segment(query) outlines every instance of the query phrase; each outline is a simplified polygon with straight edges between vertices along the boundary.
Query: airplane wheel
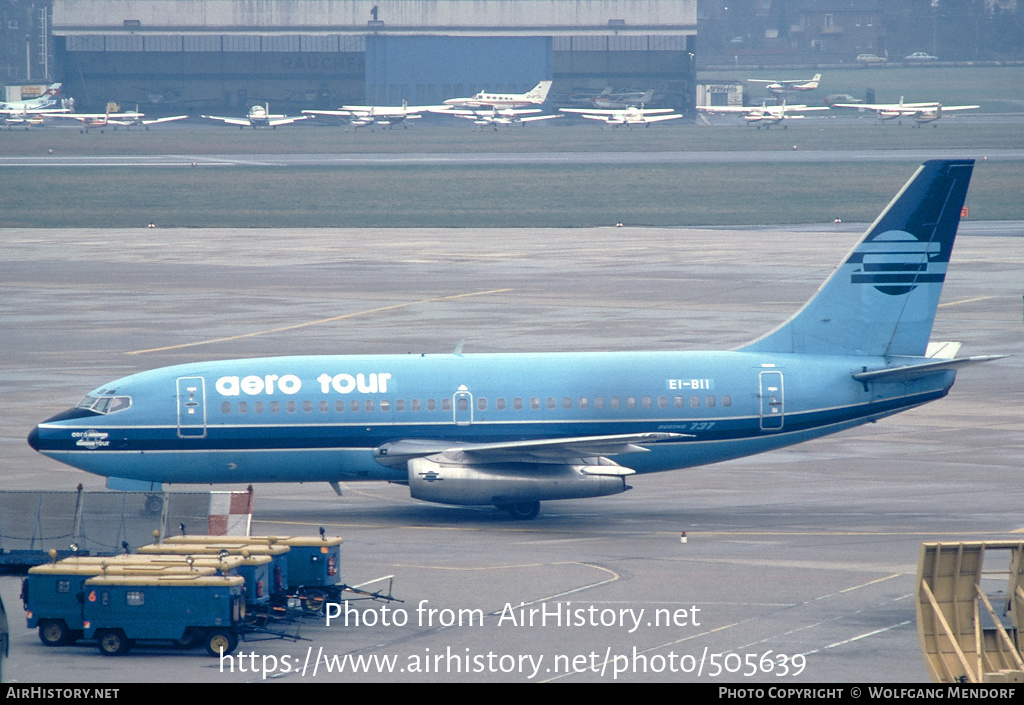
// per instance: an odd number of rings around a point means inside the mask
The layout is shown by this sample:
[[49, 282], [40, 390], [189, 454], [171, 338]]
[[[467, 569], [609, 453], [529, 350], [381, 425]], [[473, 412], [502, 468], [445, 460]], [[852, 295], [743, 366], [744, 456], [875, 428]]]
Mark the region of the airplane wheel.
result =
[[118, 629], [110, 629], [100, 631], [97, 636], [97, 644], [100, 651], [103, 655], [110, 656], [114, 656], [126, 654], [131, 648], [132, 644], [131, 640], [127, 639], [122, 630]]
[[532, 502], [527, 502], [508, 505], [499, 505], [499, 508], [509, 513], [515, 520], [532, 520], [538, 515], [540, 506], [539, 500]]

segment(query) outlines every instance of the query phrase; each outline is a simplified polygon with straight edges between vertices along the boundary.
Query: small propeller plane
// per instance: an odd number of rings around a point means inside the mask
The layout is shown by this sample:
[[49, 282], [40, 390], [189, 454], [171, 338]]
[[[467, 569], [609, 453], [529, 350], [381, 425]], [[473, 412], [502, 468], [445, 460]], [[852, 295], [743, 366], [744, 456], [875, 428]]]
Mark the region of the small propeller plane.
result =
[[772, 79], [746, 79], [751, 83], [764, 83], [767, 90], [771, 93], [777, 95], [782, 95], [794, 92], [811, 91], [817, 89], [821, 78], [821, 74], [815, 74], [813, 78], [809, 80], [803, 79], [785, 80], [779, 81]]
[[[39, 423], [28, 435], [29, 446], [50, 458], [105, 477], [115, 489], [155, 490], [165, 483], [326, 482], [340, 494], [341, 481], [385, 481], [406, 484], [413, 499], [454, 505], [494, 505], [521, 520], [536, 517], [541, 501], [614, 495], [628, 490], [631, 476], [687, 468], [782, 448], [869, 423], [947, 396], [959, 368], [1001, 356], [955, 357], [958, 344], [928, 344], [974, 163], [972, 159], [926, 161], [914, 174], [807, 304], [774, 330], [733, 350], [701, 352], [659, 351], [464, 354], [287, 356], [187, 363], [133, 374], [98, 386], [73, 407]], [[750, 255], [763, 264], [765, 255], [752, 243]]]
[[681, 114], [675, 113], [672, 108], [666, 108], [646, 109], [642, 107], [632, 107], [624, 109], [608, 110], [603, 110], [583, 108], [560, 108], [562, 113], [577, 114], [581, 117], [587, 119], [601, 121], [614, 127], [623, 126], [630, 128], [638, 125], [648, 127], [653, 123], [683, 118]]
[[119, 107], [113, 103], [108, 106], [108, 111], [104, 113], [73, 113], [63, 112], [52, 115], [51, 117], [77, 119], [85, 132], [91, 129], [111, 127], [116, 130], [120, 127], [130, 128], [138, 126], [148, 130], [151, 125], [187, 119], [189, 115], [183, 115], [146, 119], [144, 113], [134, 111], [118, 112]]
[[980, 109], [980, 105], [944, 106], [939, 102], [913, 103], [905, 103], [901, 95], [900, 102], [892, 104], [842, 103], [836, 103], [832, 107], [845, 108], [856, 108], [873, 111], [881, 122], [895, 120], [901, 125], [903, 117], [913, 118], [919, 128], [924, 123], [934, 122], [942, 118], [944, 113], [949, 113], [969, 110]]
[[203, 118], [223, 122], [227, 124], [238, 126], [242, 129], [249, 127], [254, 128], [268, 126], [275, 130], [278, 126], [290, 124], [302, 120], [308, 119], [312, 116], [307, 115], [290, 117], [286, 115], [270, 114], [269, 109], [269, 104], [252, 106], [245, 117], [227, 117], [207, 115], [202, 115]]
[[355, 129], [368, 126], [380, 126], [389, 129], [397, 124], [402, 124], [403, 128], [408, 128], [407, 121], [420, 119], [423, 112], [446, 112], [449, 106], [440, 105], [426, 106], [408, 106], [404, 100], [402, 105], [397, 107], [345, 105], [336, 110], [316, 110], [312, 109], [302, 110], [302, 114], [332, 116], [347, 118], [350, 125]]
[[732, 106], [696, 106], [699, 111], [711, 113], [720, 113], [741, 114], [745, 122], [750, 125], [754, 125], [759, 129], [763, 126], [767, 129], [774, 125], [782, 124], [784, 129], [788, 129], [784, 122], [791, 119], [803, 119], [805, 116], [798, 113], [810, 111], [826, 111], [830, 109], [825, 106], [787, 105], [784, 101], [781, 105], [770, 106], [763, 102], [761, 106], [750, 107]]
[[525, 123], [564, 117], [557, 114], [542, 114], [542, 108], [505, 108], [501, 109], [493, 107], [489, 109], [470, 110], [466, 109], [451, 109], [440, 112], [461, 118], [472, 120], [475, 125], [482, 127], [492, 127], [495, 131], [501, 126], [523, 125]]

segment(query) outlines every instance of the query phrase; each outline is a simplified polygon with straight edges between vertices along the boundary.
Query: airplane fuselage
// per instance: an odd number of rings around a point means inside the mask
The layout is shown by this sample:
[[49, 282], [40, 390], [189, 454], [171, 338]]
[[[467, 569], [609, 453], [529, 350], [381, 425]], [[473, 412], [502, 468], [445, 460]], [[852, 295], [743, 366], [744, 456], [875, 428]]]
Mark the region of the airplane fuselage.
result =
[[373, 480], [407, 481], [406, 466], [389, 462], [386, 445], [398, 440], [450, 444], [645, 433], [679, 434], [679, 438], [650, 445], [648, 451], [616, 455], [616, 463], [641, 473], [685, 468], [779, 448], [868, 422], [945, 395], [955, 374], [944, 370], [909, 383], [864, 385], [850, 377], [865, 366], [885, 367], [883, 359], [732, 352], [622, 352], [575, 354], [517, 354], [284, 357], [189, 364], [140, 373], [109, 384], [89, 395], [122, 410], [104, 414], [84, 409], [71, 410], [40, 424], [29, 439], [33, 447], [52, 458], [99, 475], [172, 483], [289, 482]]

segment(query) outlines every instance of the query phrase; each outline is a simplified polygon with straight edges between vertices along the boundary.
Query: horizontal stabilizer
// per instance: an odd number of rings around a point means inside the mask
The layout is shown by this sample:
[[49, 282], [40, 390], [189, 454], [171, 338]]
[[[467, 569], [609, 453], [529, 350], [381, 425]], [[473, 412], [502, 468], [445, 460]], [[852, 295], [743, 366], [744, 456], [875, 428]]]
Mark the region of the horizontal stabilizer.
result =
[[853, 378], [861, 382], [895, 382], [913, 379], [940, 371], [960, 368], [967, 365], [986, 362], [1007, 357], [1006, 355], [986, 355], [954, 359], [949, 359], [882, 369], [858, 372], [853, 374]]

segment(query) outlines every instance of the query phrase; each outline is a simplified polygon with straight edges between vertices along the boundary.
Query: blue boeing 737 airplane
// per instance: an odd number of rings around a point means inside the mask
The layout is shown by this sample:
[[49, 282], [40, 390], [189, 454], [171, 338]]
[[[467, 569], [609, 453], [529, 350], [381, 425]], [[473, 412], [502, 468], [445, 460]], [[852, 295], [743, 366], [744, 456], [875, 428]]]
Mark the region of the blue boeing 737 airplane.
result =
[[377, 480], [407, 484], [414, 499], [457, 505], [494, 505], [523, 520], [536, 516], [540, 501], [610, 495], [626, 491], [629, 475], [680, 469], [773, 450], [871, 422], [947, 395], [959, 366], [1000, 356], [949, 358], [928, 355], [929, 337], [973, 167], [973, 160], [941, 160], [923, 164], [810, 301], [789, 320], [762, 337], [733, 351], [386, 355], [274, 357], [185, 364], [126, 376], [90, 392], [80, 404], [37, 425], [28, 443], [40, 453], [108, 479], [108, 486], [120, 489], [156, 489], [163, 483], [328, 482], [340, 493], [339, 481]]

